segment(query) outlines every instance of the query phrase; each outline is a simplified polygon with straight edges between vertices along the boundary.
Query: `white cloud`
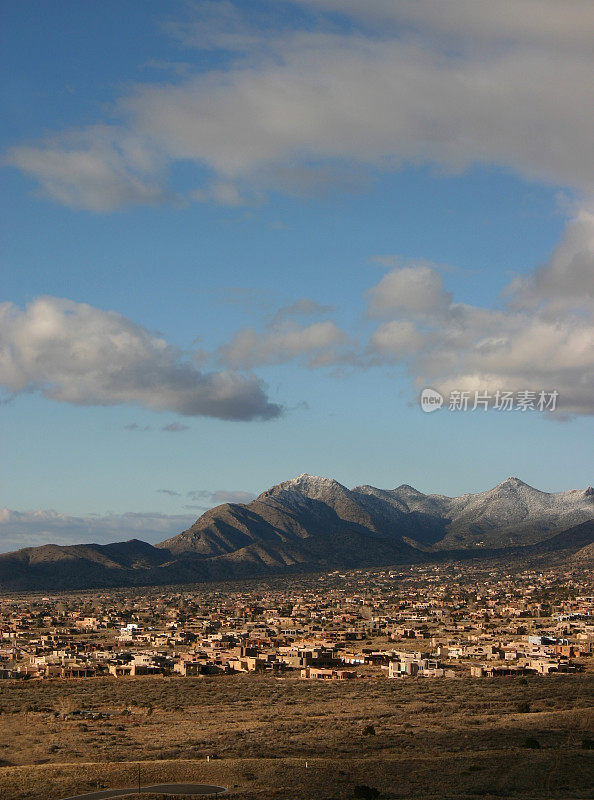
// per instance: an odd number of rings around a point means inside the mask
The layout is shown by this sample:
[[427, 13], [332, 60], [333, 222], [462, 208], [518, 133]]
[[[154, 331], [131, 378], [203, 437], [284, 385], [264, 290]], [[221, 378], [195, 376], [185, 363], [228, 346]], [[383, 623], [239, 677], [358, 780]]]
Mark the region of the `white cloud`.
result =
[[144, 141], [122, 129], [97, 126], [85, 130], [69, 132], [50, 138], [39, 144], [23, 144], [12, 147], [6, 155], [6, 161], [38, 180], [43, 194], [67, 206], [98, 212], [105, 212], [137, 204], [152, 204], [162, 201], [166, 195], [160, 170], [160, 160]]
[[452, 295], [445, 290], [441, 276], [431, 265], [422, 262], [393, 269], [385, 275], [379, 283], [368, 292], [369, 297], [368, 314], [373, 317], [385, 317], [400, 311], [422, 316], [429, 314], [433, 316], [443, 314], [451, 304]]
[[588, 146], [594, 125], [594, 89], [591, 82], [592, 60], [578, 55], [519, 50], [489, 55], [446, 55], [418, 44], [359, 37], [324, 37], [318, 41], [309, 36], [295, 39], [282, 59], [199, 77], [177, 86], [139, 86], [136, 93], [121, 101], [133, 129], [176, 159], [191, 159], [209, 166], [216, 172], [236, 180], [272, 163], [330, 159], [358, 160], [380, 166], [395, 166], [404, 161], [431, 162], [458, 169], [481, 161], [511, 167], [528, 176], [593, 189], [594, 180]]
[[[186, 159], [207, 170], [206, 183], [194, 192], [194, 198], [237, 206], [269, 187], [294, 194], [315, 191], [331, 183], [355, 187], [379, 170], [394, 169], [405, 163], [429, 163], [458, 171], [478, 162], [513, 169], [523, 176], [594, 193], [594, 163], [590, 155], [594, 128], [594, 26], [591, 0], [489, 0], [452, 0], [445, 14], [442, 4], [426, 0], [311, 2], [300, 4], [317, 14], [309, 24], [290, 32], [279, 16], [274, 23], [257, 14], [246, 31], [240, 6], [230, 3], [198, 3], [195, 20], [169, 25], [188, 46], [219, 48], [235, 54], [216, 69], [162, 84], [139, 84], [115, 103], [116, 124], [55, 136], [52, 141], [16, 146], [7, 154], [8, 162], [37, 178], [45, 192], [60, 202], [102, 212], [134, 203], [154, 202], [166, 197], [167, 167]], [[360, 24], [349, 33], [338, 33], [326, 11], [334, 9], [354, 16]]]
[[[445, 292], [433, 291], [441, 285], [441, 277], [435, 272], [433, 281], [428, 281], [427, 306], [419, 308], [414, 292], [412, 302], [386, 304], [381, 310], [395, 317], [382, 324], [371, 337], [366, 356], [368, 363], [400, 361], [407, 364], [417, 386], [430, 385], [447, 392], [456, 389], [465, 391], [484, 390], [557, 390], [560, 394], [558, 407], [567, 413], [594, 414], [594, 312], [592, 277], [594, 273], [594, 215], [584, 207], [568, 225], [565, 236], [548, 263], [526, 277], [513, 281], [506, 293], [509, 304], [501, 308], [482, 308], [450, 301], [444, 308]], [[386, 276], [371, 293], [372, 302], [378, 295], [399, 298], [399, 292], [391, 293], [390, 289], [402, 280], [403, 270], [398, 268]], [[430, 309], [437, 299], [438, 314], [431, 316]]]
[[[349, 337], [335, 322], [322, 318], [335, 310], [333, 306], [321, 304], [310, 299], [302, 297], [287, 305], [281, 307], [271, 315], [260, 330], [250, 327], [245, 327], [236, 332], [230, 342], [218, 348], [216, 355], [221, 363], [236, 369], [249, 369], [259, 366], [285, 363], [296, 359], [309, 367], [322, 367], [350, 360], [354, 355]], [[304, 323], [302, 317], [319, 319], [315, 321]]]
[[372, 356], [377, 355], [386, 360], [400, 361], [419, 351], [424, 346], [426, 339], [415, 323], [408, 320], [392, 320], [381, 325], [373, 334], [370, 340], [368, 351]]
[[574, 218], [568, 226], [560, 243], [555, 250], [548, 264], [542, 266], [526, 277], [519, 278], [510, 285], [509, 293], [518, 305], [537, 306], [544, 302], [557, 313], [561, 312], [565, 309], [583, 309], [594, 313], [594, 211], [588, 205], [578, 209]]
[[334, 322], [327, 320], [304, 325], [292, 320], [285, 320], [276, 323], [261, 333], [250, 327], [243, 328], [235, 334], [230, 343], [219, 349], [219, 356], [222, 362], [234, 368], [250, 368], [261, 365], [278, 364], [297, 359], [303, 359], [308, 366], [319, 366], [333, 363], [337, 360], [339, 351], [348, 341], [347, 335]]
[[549, 390], [557, 389], [560, 393], [560, 406], [565, 412], [594, 413], [594, 322], [576, 318], [564, 321], [549, 321], [536, 314], [492, 311], [481, 316], [474, 313], [474, 309], [457, 308], [458, 318], [437, 331], [429, 347], [425, 340], [423, 350], [418, 352], [413, 367], [421, 382], [432, 383], [448, 392], [452, 389]]
[[166, 539], [184, 530], [195, 520], [192, 515], [168, 515], [157, 513], [130, 513], [80, 516], [71, 516], [50, 510], [17, 511], [4, 508], [0, 510], [0, 550], [4, 552], [25, 547], [54, 543], [63, 545], [85, 543], [97, 543], [102, 544], [134, 538], [139, 538], [153, 544]]
[[167, 410], [190, 416], [207, 416], [237, 420], [268, 419], [279, 415], [281, 408], [269, 402], [258, 379], [231, 371], [202, 372], [176, 348], [120, 314], [67, 300], [47, 297], [35, 300], [24, 311], [11, 303], [0, 304], [0, 384], [11, 392], [37, 391], [54, 400], [82, 405], [108, 405], [128, 403], [159, 411]]
[[430, 32], [456, 37], [477, 37], [482, 41], [518, 41], [528, 44], [537, 44], [572, 47], [584, 47], [591, 52], [594, 35], [594, 9], [590, 0], [523, 0], [489, 0], [483, 3], [472, 0], [448, 0], [447, 4], [434, 0], [366, 0], [365, 4], [357, 0], [298, 0], [304, 5], [337, 12], [356, 18], [365, 25], [386, 27], [391, 24], [400, 29], [405, 26], [426, 34]]
[[594, 414], [594, 215], [588, 205], [578, 208], [548, 263], [509, 284], [502, 301], [490, 308], [457, 302], [444, 285], [441, 269], [427, 262], [405, 263], [391, 256], [389, 263], [398, 264], [364, 295], [367, 320], [381, 320], [365, 344], [358, 344], [331, 320], [303, 323], [297, 317], [309, 314], [326, 315], [331, 309], [303, 299], [278, 311], [260, 331], [250, 327], [239, 330], [229, 344], [218, 349], [219, 358], [228, 365], [241, 368], [298, 361], [309, 367], [345, 367], [356, 369], [399, 364], [405, 365], [417, 388], [428, 385], [445, 390], [559, 391], [558, 407], [567, 414]]

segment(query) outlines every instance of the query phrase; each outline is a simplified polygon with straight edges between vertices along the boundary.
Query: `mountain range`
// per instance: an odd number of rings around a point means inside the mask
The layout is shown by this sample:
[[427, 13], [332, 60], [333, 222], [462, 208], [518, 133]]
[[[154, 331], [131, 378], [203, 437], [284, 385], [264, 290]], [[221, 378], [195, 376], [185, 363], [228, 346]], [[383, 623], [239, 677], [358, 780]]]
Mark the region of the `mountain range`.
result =
[[391, 565], [474, 558], [528, 558], [544, 564], [565, 559], [584, 567], [592, 563], [594, 536], [594, 489], [544, 493], [513, 477], [488, 491], [456, 497], [423, 493], [406, 484], [387, 491], [363, 484], [350, 490], [333, 479], [304, 474], [274, 486], [248, 504], [223, 504], [207, 511], [189, 529], [155, 546], [136, 540], [111, 544], [45, 545], [0, 555], [0, 591], [58, 590], [181, 583], [255, 576], [266, 574]]

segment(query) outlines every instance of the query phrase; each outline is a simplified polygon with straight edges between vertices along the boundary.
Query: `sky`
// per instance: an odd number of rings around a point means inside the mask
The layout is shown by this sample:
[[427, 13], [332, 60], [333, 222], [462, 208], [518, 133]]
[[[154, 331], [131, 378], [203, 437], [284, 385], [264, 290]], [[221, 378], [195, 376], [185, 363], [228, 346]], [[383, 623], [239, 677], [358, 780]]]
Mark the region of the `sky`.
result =
[[[451, 495], [488, 490], [512, 474], [545, 492], [586, 488], [592, 481], [594, 426], [594, 6], [590, 0], [365, 0], [126, 0], [3, 0], [2, 7], [2, 262], [0, 281], [0, 396], [1, 444], [0, 551], [47, 543], [104, 542], [138, 537], [156, 543], [184, 529], [208, 508], [223, 502], [247, 502], [270, 486], [303, 473], [333, 477], [347, 486], [411, 484], [422, 491]], [[444, 397], [442, 408], [426, 414], [418, 399], [427, 386]], [[496, 407], [504, 392], [511, 393], [513, 408]], [[468, 409], [455, 408], [455, 397], [467, 397]]]

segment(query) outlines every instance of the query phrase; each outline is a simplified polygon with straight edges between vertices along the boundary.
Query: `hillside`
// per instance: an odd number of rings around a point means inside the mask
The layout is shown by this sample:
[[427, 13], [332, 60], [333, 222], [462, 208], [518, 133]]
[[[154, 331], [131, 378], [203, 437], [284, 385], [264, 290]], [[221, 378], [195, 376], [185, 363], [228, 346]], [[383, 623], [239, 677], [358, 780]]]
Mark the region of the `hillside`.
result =
[[206, 556], [221, 555], [258, 545], [282, 558], [294, 558], [294, 547], [308, 547], [309, 540], [336, 534], [346, 530], [363, 533], [371, 543], [383, 539], [400, 548], [402, 555], [410, 554], [410, 549], [426, 551], [514, 547], [538, 543], [563, 530], [594, 518], [594, 492], [591, 488], [558, 493], [546, 493], [529, 486], [517, 478], [510, 478], [489, 491], [451, 498], [444, 495], [426, 495], [405, 484], [390, 491], [368, 486], [358, 486], [351, 491], [333, 479], [304, 475], [269, 488], [248, 505], [222, 505], [205, 513], [188, 530], [160, 544], [175, 553], [191, 552]]
[[542, 492], [512, 477], [488, 491], [451, 498], [444, 495], [426, 495], [405, 484], [389, 491], [363, 485], [350, 490], [333, 479], [304, 475], [269, 488], [249, 504], [225, 504], [207, 511], [189, 529], [155, 546], [137, 540], [106, 545], [89, 544], [69, 546], [47, 545], [0, 555], [0, 591], [72, 589], [193, 582], [297, 571], [314, 571], [423, 562], [429, 560], [480, 558], [535, 558], [542, 564], [567, 558], [576, 563], [590, 563], [594, 535], [594, 492], [591, 488], [558, 493]]

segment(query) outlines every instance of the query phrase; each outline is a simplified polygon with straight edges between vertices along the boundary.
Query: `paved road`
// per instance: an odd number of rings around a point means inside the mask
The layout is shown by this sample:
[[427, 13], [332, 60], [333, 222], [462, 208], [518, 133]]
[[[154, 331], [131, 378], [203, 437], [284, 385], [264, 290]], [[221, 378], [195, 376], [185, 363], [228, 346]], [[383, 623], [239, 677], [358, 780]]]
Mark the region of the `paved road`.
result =
[[[170, 784], [162, 784], [147, 786], [142, 786], [140, 790], [141, 794], [155, 793], [160, 794], [172, 794], [193, 796], [212, 795], [223, 794], [228, 790], [224, 787], [211, 785], [184, 783], [174, 783]], [[77, 795], [62, 799], [64, 800], [107, 800], [110, 798], [130, 796], [138, 793], [138, 787], [129, 787], [131, 788], [112, 789], [108, 789]]]

